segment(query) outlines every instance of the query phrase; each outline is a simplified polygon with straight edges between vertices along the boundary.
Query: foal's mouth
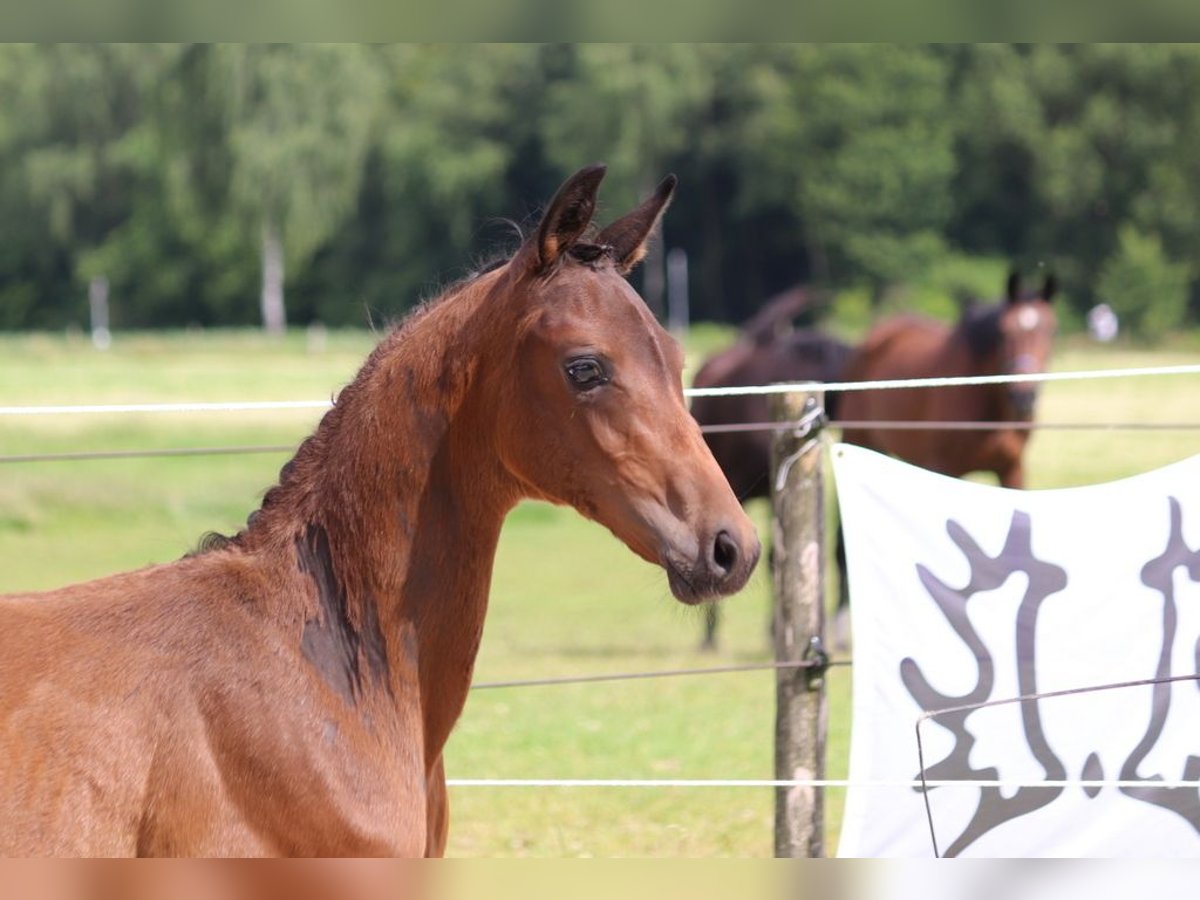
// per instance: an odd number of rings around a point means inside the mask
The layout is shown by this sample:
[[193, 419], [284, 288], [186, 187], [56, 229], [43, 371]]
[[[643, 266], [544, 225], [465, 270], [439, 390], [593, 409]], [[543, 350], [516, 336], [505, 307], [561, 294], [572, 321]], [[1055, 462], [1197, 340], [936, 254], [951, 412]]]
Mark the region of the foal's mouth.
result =
[[664, 555], [662, 565], [666, 572], [670, 590], [677, 600], [687, 605], [697, 605], [735, 593], [744, 587], [757, 561], [757, 552], [748, 559], [740, 563], [734, 568], [717, 572], [707, 572], [700, 566], [681, 563]]
[[678, 601], [688, 605], [696, 605], [736, 593], [744, 587], [757, 563], [762, 548], [750, 522], [741, 522], [734, 516], [718, 519], [695, 526], [655, 509], [643, 519], [648, 527], [636, 544], [627, 540], [627, 544], [645, 558], [655, 562], [665, 571], [671, 592]]
[[686, 605], [697, 605], [710, 600], [716, 599], [719, 595], [714, 592], [705, 592], [698, 589], [691, 578], [686, 575], [680, 567], [670, 560], [664, 560], [663, 565], [666, 572], [670, 589], [675, 598]]

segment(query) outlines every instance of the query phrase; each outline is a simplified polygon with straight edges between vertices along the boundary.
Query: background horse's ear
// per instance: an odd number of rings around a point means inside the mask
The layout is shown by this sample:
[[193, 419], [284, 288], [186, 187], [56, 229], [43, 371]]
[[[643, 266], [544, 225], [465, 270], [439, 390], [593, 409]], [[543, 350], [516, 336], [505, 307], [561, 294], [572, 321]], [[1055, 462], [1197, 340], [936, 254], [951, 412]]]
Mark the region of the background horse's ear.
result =
[[1016, 270], [1012, 270], [1009, 275], [1006, 284], [1006, 300], [1010, 303], [1014, 303], [1020, 299], [1020, 274]]
[[677, 178], [673, 174], [667, 176], [659, 185], [653, 195], [631, 212], [604, 228], [595, 240], [598, 244], [611, 246], [618, 269], [624, 274], [629, 272], [645, 255], [647, 241], [670, 201], [677, 183]]
[[598, 187], [606, 172], [606, 165], [594, 164], [578, 171], [564, 182], [551, 201], [538, 227], [534, 249], [537, 258], [533, 265], [539, 271], [544, 271], [555, 263], [581, 235], [590, 223], [595, 210]]
[[1057, 292], [1058, 284], [1056, 276], [1052, 274], [1047, 274], [1044, 281], [1042, 290], [1041, 297], [1045, 302], [1050, 302]]

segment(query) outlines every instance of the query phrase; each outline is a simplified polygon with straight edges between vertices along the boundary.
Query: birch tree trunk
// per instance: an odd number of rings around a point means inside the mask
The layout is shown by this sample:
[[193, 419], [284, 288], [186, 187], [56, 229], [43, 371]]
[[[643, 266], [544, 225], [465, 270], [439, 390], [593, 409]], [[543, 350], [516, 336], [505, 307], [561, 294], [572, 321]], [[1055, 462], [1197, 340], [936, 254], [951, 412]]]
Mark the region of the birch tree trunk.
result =
[[262, 284], [261, 307], [264, 330], [270, 335], [282, 335], [286, 327], [286, 318], [284, 300], [284, 265], [282, 241], [277, 226], [269, 215], [264, 221], [262, 232]]

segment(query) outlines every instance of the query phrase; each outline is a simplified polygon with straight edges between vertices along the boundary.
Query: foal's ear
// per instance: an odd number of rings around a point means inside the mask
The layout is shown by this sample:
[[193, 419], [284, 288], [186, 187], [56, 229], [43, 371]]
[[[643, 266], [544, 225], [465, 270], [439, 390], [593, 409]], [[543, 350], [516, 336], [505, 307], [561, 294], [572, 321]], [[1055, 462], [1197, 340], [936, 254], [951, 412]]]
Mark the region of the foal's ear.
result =
[[1047, 274], [1044, 280], [1041, 296], [1042, 300], [1046, 302], [1050, 302], [1057, 292], [1058, 288], [1058, 282], [1056, 276], [1052, 274]]
[[654, 194], [629, 213], [604, 228], [596, 238], [597, 244], [610, 246], [618, 269], [623, 274], [628, 273], [645, 255], [647, 241], [660, 219], [671, 199], [677, 183], [676, 175], [670, 174], [660, 183]]
[[1008, 303], [1014, 303], [1018, 301], [1020, 297], [1020, 275], [1018, 271], [1014, 270], [1009, 273], [1006, 284], [1006, 299]]
[[581, 235], [590, 223], [595, 210], [598, 187], [606, 172], [606, 165], [594, 164], [578, 171], [564, 182], [551, 201], [538, 227], [533, 249], [536, 255], [533, 267], [539, 271], [544, 271], [555, 263]]

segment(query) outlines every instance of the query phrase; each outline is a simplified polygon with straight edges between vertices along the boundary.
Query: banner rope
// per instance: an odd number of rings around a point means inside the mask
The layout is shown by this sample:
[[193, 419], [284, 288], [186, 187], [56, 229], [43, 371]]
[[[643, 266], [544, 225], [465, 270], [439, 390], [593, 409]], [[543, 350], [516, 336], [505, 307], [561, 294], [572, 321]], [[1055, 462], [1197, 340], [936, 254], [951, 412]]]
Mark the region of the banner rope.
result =
[[[852, 781], [848, 779], [653, 779], [623, 778], [601, 779], [569, 778], [447, 778], [447, 784], [454, 787], [535, 788], [781, 788], [802, 787], [825, 788], [906, 788], [920, 791], [924, 784], [919, 780], [884, 780]], [[1057, 780], [1025, 781], [1017, 779], [926, 779], [924, 789], [961, 787], [970, 788], [995, 787], [1037, 787], [1056, 788], [1061, 787], [1200, 788], [1200, 781], [1192, 780]]]
[[[922, 793], [934, 856], [940, 859], [940, 854], [929, 797], [929, 787], [940, 786], [932, 780], [927, 779], [921, 725], [925, 722], [943, 715], [974, 711], [986, 708], [1085, 694], [1186, 681], [1200, 681], [1200, 673], [1184, 675], [1156, 677], [1026, 694], [1018, 696], [951, 706], [936, 710], [926, 710], [916, 719], [915, 726], [919, 771], [918, 790]], [[1117, 781], [1038, 781], [1026, 783], [1007, 782], [1015, 786], [1045, 787], [1088, 786], [1108, 786], [1145, 788], [1200, 787], [1197, 781], [1171, 781], [1156, 779], [1134, 779]]]

